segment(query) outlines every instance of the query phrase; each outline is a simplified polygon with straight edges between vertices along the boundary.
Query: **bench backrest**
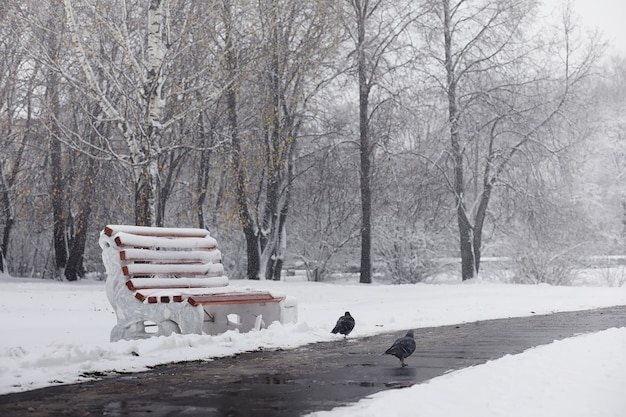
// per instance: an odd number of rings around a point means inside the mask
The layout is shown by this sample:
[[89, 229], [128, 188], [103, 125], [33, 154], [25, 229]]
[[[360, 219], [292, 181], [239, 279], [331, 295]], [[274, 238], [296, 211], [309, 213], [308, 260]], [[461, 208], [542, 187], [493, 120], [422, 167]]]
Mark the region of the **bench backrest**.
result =
[[103, 230], [100, 245], [119, 252], [119, 259], [115, 260], [121, 269], [122, 274], [128, 278], [179, 278], [184, 277], [189, 280], [197, 278], [214, 278], [223, 277], [224, 271], [221, 261], [221, 254], [217, 247], [217, 242], [206, 230], [197, 228], [171, 228], [118, 225], [107, 225]]

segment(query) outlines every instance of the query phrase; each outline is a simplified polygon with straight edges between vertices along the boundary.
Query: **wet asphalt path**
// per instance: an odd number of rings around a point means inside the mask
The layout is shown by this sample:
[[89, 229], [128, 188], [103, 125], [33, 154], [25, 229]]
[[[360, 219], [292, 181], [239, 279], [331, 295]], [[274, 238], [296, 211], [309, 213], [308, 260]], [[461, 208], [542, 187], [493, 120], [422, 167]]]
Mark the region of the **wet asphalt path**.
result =
[[64, 385], [0, 396], [0, 417], [25, 416], [144, 416], [157, 417], [176, 416], [231, 417], [291, 417], [356, 401], [370, 394], [387, 389], [401, 388], [425, 381], [450, 371], [478, 364], [510, 354], [520, 353], [528, 348], [579, 334], [626, 326], [626, 306], [595, 310], [476, 322], [458, 325], [416, 329], [417, 351], [407, 360], [408, 368], [401, 369], [397, 358], [381, 354], [403, 332], [314, 344], [291, 350], [253, 352], [207, 362], [191, 362], [160, 366], [146, 372], [105, 376], [101, 380], [71, 385]]

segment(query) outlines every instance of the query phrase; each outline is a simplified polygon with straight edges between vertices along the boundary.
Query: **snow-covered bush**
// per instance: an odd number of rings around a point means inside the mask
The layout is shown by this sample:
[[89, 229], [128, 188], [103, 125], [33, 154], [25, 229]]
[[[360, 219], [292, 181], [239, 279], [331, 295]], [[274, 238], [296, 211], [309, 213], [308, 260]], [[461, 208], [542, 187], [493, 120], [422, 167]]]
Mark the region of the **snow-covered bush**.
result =
[[386, 273], [394, 284], [414, 283], [421, 282], [434, 275], [437, 270], [438, 265], [434, 262], [434, 256], [427, 238], [423, 233], [412, 231], [401, 227], [397, 227], [393, 229], [387, 228], [382, 228], [377, 231], [377, 236], [373, 244], [373, 247], [376, 258], [386, 266]]
[[599, 274], [603, 282], [610, 287], [623, 287], [626, 283], [626, 268], [622, 265], [614, 267], [599, 268]]
[[513, 282], [517, 283], [532, 284], [546, 283], [553, 285], [569, 285], [575, 280], [578, 271], [576, 261], [574, 257], [563, 254], [556, 254], [540, 250], [517, 257], [515, 260]]

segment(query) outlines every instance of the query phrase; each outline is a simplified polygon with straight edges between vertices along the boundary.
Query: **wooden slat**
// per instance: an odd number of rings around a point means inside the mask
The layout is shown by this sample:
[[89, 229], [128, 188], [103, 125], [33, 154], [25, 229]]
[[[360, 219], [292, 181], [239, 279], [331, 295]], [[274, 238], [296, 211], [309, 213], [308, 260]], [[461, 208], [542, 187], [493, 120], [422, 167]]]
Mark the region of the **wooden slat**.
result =
[[242, 304], [265, 303], [273, 303], [282, 301], [282, 298], [276, 297], [269, 293], [262, 293], [258, 292], [252, 293], [227, 293], [211, 294], [191, 295], [187, 296], [180, 294], [171, 294], [169, 295], [160, 293], [158, 294], [143, 293], [140, 291], [135, 292], [135, 298], [142, 302], [146, 302], [151, 304], [160, 303], [181, 302], [186, 299], [193, 306], [212, 304]]
[[178, 238], [164, 237], [158, 237], [132, 234], [124, 232], [117, 232], [113, 240], [118, 247], [123, 248], [127, 247], [152, 249], [156, 248], [173, 249], [213, 249], [217, 248], [217, 243], [215, 239], [209, 236], [201, 237], [182, 237]]
[[224, 287], [228, 285], [228, 278], [224, 276], [219, 276], [217, 277], [189, 278], [185, 277], [179, 278], [136, 278], [128, 279], [125, 284], [128, 289], [132, 291], [151, 289], [178, 289], [201, 288], [209, 288]]
[[282, 301], [282, 298], [275, 298], [269, 293], [224, 293], [220, 294], [194, 295], [188, 297], [188, 301], [192, 306], [196, 306], [206, 304], [242, 304], [257, 303], [278, 302]]
[[209, 235], [208, 230], [197, 228], [177, 228], [155, 227], [124, 225], [106, 225], [104, 229], [105, 234], [110, 237], [119, 232], [124, 232], [138, 235], [147, 236], [174, 237], [204, 237]]
[[186, 298], [179, 294], [165, 295], [149, 295], [139, 292], [135, 292], [135, 298], [142, 302], [146, 302], [150, 304], [162, 303], [179, 302], [183, 302]]
[[145, 276], [178, 276], [182, 277], [189, 276], [217, 277], [223, 275], [224, 271], [223, 265], [210, 263], [204, 264], [159, 264], [142, 263], [138, 264], [130, 264], [122, 266], [123, 275], [128, 277]]
[[200, 250], [178, 251], [173, 250], [167, 251], [158, 251], [147, 249], [127, 248], [119, 252], [120, 260], [125, 261], [136, 261], [162, 263], [174, 263], [178, 264], [187, 263], [209, 263], [207, 262], [218, 263], [221, 261], [221, 253], [218, 249]]

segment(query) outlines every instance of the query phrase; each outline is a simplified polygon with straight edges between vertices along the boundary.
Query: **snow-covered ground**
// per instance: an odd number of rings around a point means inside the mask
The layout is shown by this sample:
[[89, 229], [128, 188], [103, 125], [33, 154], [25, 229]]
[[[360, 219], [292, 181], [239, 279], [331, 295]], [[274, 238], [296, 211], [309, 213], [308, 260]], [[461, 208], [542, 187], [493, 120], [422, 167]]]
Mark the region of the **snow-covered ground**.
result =
[[[337, 318], [348, 309], [358, 322], [350, 338], [392, 331], [489, 319], [585, 309], [626, 304], [626, 287], [559, 287], [544, 285], [514, 285], [480, 281], [472, 283], [445, 282], [436, 284], [392, 285], [359, 285], [349, 280], [334, 283], [245, 281], [231, 281], [231, 286], [276, 290], [297, 298], [299, 302], [299, 321], [289, 325], [272, 324], [269, 328], [244, 334], [231, 331], [218, 336], [178, 335], [134, 341], [109, 342], [109, 333], [116, 321], [105, 294], [103, 282], [87, 280], [73, 283], [14, 278], [0, 276], [0, 331], [3, 336], [0, 340], [0, 394], [26, 390], [57, 384], [79, 382], [97, 373], [112, 371], [141, 371], [153, 365], [175, 361], [208, 359], [260, 348], [286, 348], [342, 337], [329, 333]], [[626, 397], [623, 393], [626, 375], [626, 327], [571, 338], [471, 368], [451, 373], [411, 388], [380, 393], [349, 408], [341, 407], [319, 416], [443, 416], [458, 415], [487, 417], [492, 416], [626, 416]], [[397, 361], [390, 357], [389, 367], [397, 367]], [[416, 333], [419, 348], [419, 329]]]

